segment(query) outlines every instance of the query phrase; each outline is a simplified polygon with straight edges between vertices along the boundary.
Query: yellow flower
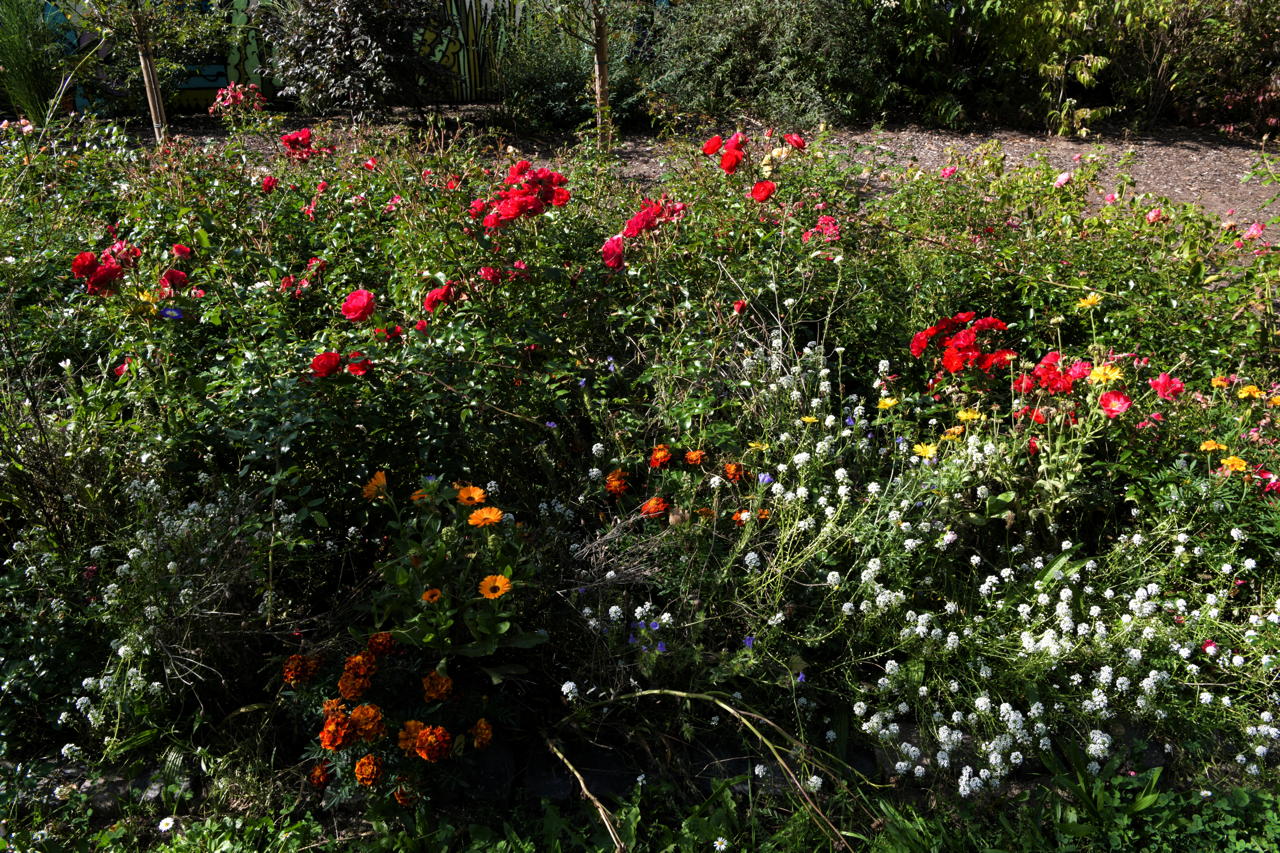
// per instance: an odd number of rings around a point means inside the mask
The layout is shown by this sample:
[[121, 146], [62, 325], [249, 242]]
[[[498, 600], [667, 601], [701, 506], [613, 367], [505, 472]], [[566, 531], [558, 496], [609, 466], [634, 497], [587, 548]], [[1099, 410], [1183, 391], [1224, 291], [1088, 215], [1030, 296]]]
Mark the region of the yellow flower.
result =
[[1104, 364], [1094, 367], [1087, 378], [1087, 380], [1090, 384], [1107, 383], [1121, 379], [1123, 376], [1123, 371], [1114, 365], [1110, 364]]
[[932, 459], [936, 454], [937, 448], [937, 444], [917, 443], [912, 448], [914, 454], [924, 459]]
[[957, 414], [957, 418], [962, 422], [969, 422], [982, 419], [984, 416], [975, 408], [966, 408], [960, 410]]
[[384, 471], [377, 471], [366, 485], [362, 488], [362, 494], [365, 499], [373, 500], [386, 495], [387, 478]]
[[1084, 309], [1090, 309], [1097, 306], [1102, 301], [1102, 296], [1096, 292], [1090, 292], [1088, 295], [1078, 300], [1077, 307]]
[[480, 594], [489, 599], [496, 599], [501, 597], [511, 590], [512, 584], [510, 580], [504, 576], [500, 575], [491, 575], [486, 577], [480, 582], [479, 589]]
[[486, 499], [487, 495], [483, 488], [472, 486], [465, 486], [457, 490], [457, 499], [460, 504], [467, 505], [474, 505], [484, 503]]
[[753, 441], [748, 444], [749, 449], [759, 451], [766, 451], [769, 449], [770, 445], [761, 442]]
[[1247, 463], [1242, 458], [1232, 455], [1221, 460], [1222, 466], [1232, 471], [1241, 472], [1247, 467]]
[[1256, 385], [1248, 384], [1237, 390], [1237, 394], [1238, 398], [1243, 399], [1250, 398], [1255, 399], [1259, 399], [1264, 396], [1264, 392]]
[[944, 431], [941, 436], [941, 440], [952, 441], [958, 441], [963, 434], [965, 430], [964, 426], [958, 425], [949, 428]]
[[1210, 452], [1226, 450], [1226, 446], [1214, 440], [1205, 440], [1200, 446], [1200, 450], [1206, 452]]
[[881, 410], [886, 410], [895, 406], [899, 403], [898, 399], [890, 397], [880, 398], [877, 404], [877, 408]]
[[1228, 380], [1222, 376], [1216, 376], [1211, 379], [1211, 386], [1214, 388], [1226, 388], [1228, 385]]
[[817, 423], [817, 416], [807, 415], [801, 417], [800, 420], [805, 423]]
[[1268, 401], [1268, 406], [1273, 407], [1280, 407], [1280, 395], [1271, 397]]
[[475, 510], [470, 515], [468, 519], [469, 525], [479, 527], [490, 526], [498, 523], [502, 520], [503, 514], [501, 510], [495, 507], [490, 506]]

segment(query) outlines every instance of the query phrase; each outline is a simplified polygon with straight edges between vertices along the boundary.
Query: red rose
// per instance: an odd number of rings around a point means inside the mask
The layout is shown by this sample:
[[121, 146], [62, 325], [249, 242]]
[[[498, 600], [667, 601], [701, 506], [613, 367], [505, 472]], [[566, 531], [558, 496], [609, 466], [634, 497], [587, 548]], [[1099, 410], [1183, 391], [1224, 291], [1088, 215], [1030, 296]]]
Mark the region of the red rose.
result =
[[86, 289], [89, 294], [108, 296], [113, 294], [114, 290], [110, 285], [124, 276], [124, 268], [113, 261], [109, 261], [96, 267], [94, 271], [89, 276]]
[[429, 292], [425, 298], [423, 304], [424, 309], [429, 313], [433, 313], [439, 305], [450, 303], [456, 298], [457, 294], [454, 288], [448, 282], [444, 285], [436, 288]]
[[601, 249], [603, 261], [606, 267], [613, 269], [620, 269], [623, 265], [623, 237], [620, 235], [616, 235], [606, 240]]
[[723, 142], [721, 135], [714, 135], [705, 142], [702, 147], [702, 152], [708, 156], [713, 156], [720, 151]]
[[98, 265], [97, 256], [92, 252], [86, 251], [78, 254], [73, 260], [71, 266], [71, 271], [74, 278], [87, 278], [97, 269]]
[[271, 175], [267, 175], [262, 178], [261, 188], [263, 193], [269, 194], [275, 190], [279, 183], [278, 179]]
[[358, 289], [347, 295], [341, 310], [345, 318], [353, 322], [361, 322], [367, 319], [375, 312], [375, 295], [364, 289]]
[[1131, 399], [1119, 391], [1108, 391], [1101, 395], [1098, 402], [1106, 418], [1113, 419], [1122, 414], [1129, 409], [1132, 403]]
[[756, 183], [750, 193], [751, 197], [757, 202], [762, 203], [768, 200], [776, 190], [776, 184], [768, 180], [764, 180]]
[[188, 247], [182, 244], [172, 244], [172, 253], [176, 259], [186, 259], [190, 258], [192, 254], [192, 250]]
[[371, 363], [368, 358], [364, 358], [360, 352], [353, 352], [349, 354], [347, 368], [348, 372], [356, 376], [364, 376], [371, 368]]
[[747, 300], [736, 300], [733, 304], [734, 313], [738, 315], [742, 314], [745, 310], [748, 304]]
[[161, 284], [167, 288], [176, 290], [187, 285], [188, 277], [186, 273], [175, 269], [170, 269], [163, 274], [160, 280]]
[[807, 144], [805, 139], [799, 134], [790, 133], [788, 134], [784, 134], [783, 140], [797, 150], [804, 150]]
[[727, 175], [732, 175], [745, 156], [740, 148], [726, 148], [721, 156], [720, 167]]
[[319, 378], [324, 378], [332, 375], [340, 369], [341, 365], [341, 355], [335, 352], [322, 352], [314, 357], [311, 362], [311, 368], [313, 375]]
[[725, 144], [725, 150], [737, 150], [741, 151], [743, 145], [750, 141], [740, 132], [735, 132]]

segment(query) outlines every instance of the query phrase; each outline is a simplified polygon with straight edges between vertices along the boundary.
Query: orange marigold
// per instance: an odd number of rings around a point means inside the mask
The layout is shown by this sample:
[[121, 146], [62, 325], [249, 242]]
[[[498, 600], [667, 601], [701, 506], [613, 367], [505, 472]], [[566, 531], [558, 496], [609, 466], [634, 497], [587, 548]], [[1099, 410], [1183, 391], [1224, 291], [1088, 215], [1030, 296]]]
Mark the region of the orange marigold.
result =
[[407, 808], [412, 806], [417, 802], [419, 798], [418, 794], [407, 788], [402, 785], [395, 789], [393, 796], [396, 803], [401, 806]]
[[770, 510], [766, 508], [763, 508], [758, 510], [756, 514], [757, 520], [762, 522], [768, 520], [770, 517]]
[[283, 680], [285, 684], [292, 687], [306, 683], [315, 675], [318, 668], [318, 660], [299, 654], [294, 654], [286, 658], [283, 667]]
[[660, 444], [655, 446], [651, 452], [648, 464], [650, 468], [660, 468], [671, 460], [672, 456], [669, 445], [665, 444]]
[[322, 748], [328, 750], [337, 750], [349, 745], [354, 739], [354, 731], [349, 717], [342, 715], [333, 715], [326, 718], [322, 729], [319, 735], [319, 742]]
[[491, 724], [484, 718], [479, 718], [469, 731], [472, 736], [472, 743], [475, 748], [479, 749], [483, 749], [491, 744], [493, 737], [493, 729]]
[[422, 679], [424, 701], [428, 704], [448, 698], [452, 692], [453, 686], [452, 679], [447, 675], [436, 670], [431, 672]]
[[376, 656], [367, 652], [362, 652], [348, 657], [344, 665], [344, 672], [358, 677], [371, 678], [377, 671], [377, 661]]
[[429, 604], [433, 604], [439, 602], [442, 597], [442, 591], [438, 588], [430, 588], [423, 592], [421, 599]]
[[495, 507], [485, 507], [471, 512], [467, 522], [472, 526], [481, 527], [493, 525], [498, 523], [502, 520], [503, 512], [499, 509]]
[[423, 729], [425, 724], [416, 720], [408, 720], [403, 725], [403, 727], [398, 734], [398, 747], [407, 754], [412, 754], [416, 748], [416, 740], [418, 735]]
[[316, 788], [324, 788], [332, 779], [332, 775], [330, 767], [326, 762], [314, 764], [308, 774], [308, 780], [311, 785]]
[[706, 451], [702, 450], [689, 450], [684, 455], [684, 461], [689, 465], [694, 466], [701, 465], [706, 461], [707, 455]]
[[440, 726], [425, 726], [418, 734], [415, 745], [415, 751], [423, 759], [429, 762], [434, 763], [447, 756], [452, 744], [452, 736], [447, 730]]
[[338, 685], [339, 692], [343, 698], [352, 701], [359, 699], [371, 686], [371, 679], [346, 672], [339, 678]]
[[377, 471], [362, 489], [362, 494], [365, 499], [373, 500], [386, 494], [387, 482], [385, 471]]
[[357, 761], [354, 770], [357, 781], [361, 786], [371, 786], [378, 782], [383, 773], [383, 763], [381, 758], [368, 754]]
[[385, 655], [391, 653], [395, 647], [395, 641], [390, 632], [383, 631], [373, 634], [369, 639], [367, 645], [367, 650], [371, 653], [377, 655]]
[[746, 469], [741, 463], [726, 463], [723, 468], [725, 479], [731, 482], [740, 482], [746, 474]]
[[470, 506], [484, 503], [488, 495], [483, 488], [468, 485], [457, 490], [457, 499], [460, 504]]
[[659, 517], [669, 509], [669, 502], [664, 498], [660, 496], [653, 496], [644, 502], [640, 508], [640, 513], [647, 518], [655, 518]]
[[322, 712], [327, 717], [337, 715], [346, 715], [346, 706], [339, 698], [325, 700], [322, 706]]
[[500, 575], [491, 575], [486, 577], [479, 583], [479, 591], [482, 596], [488, 599], [496, 599], [501, 597], [512, 589], [512, 583], [507, 577]]
[[373, 704], [364, 704], [353, 709], [349, 718], [358, 738], [371, 742], [385, 736], [385, 725], [380, 708]]
[[625, 472], [621, 469], [615, 469], [607, 475], [605, 483], [605, 489], [609, 494], [620, 495], [627, 491], [628, 485], [626, 480], [627, 476]]

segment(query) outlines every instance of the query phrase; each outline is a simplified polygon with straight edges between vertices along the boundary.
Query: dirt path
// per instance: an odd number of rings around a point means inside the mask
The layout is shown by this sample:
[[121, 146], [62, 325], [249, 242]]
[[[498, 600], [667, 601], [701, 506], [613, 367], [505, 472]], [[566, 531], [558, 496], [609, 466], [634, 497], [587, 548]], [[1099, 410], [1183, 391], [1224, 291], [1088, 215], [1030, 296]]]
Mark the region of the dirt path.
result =
[[[904, 127], [888, 129], [838, 132], [835, 140], [851, 148], [859, 145], [875, 147], [890, 155], [892, 161], [934, 171], [947, 163], [951, 152], [964, 154], [993, 139], [1000, 142], [1011, 164], [1027, 161], [1033, 154], [1044, 151], [1056, 169], [1071, 170], [1074, 156], [1099, 150], [1112, 155], [1132, 152], [1134, 158], [1127, 169], [1135, 181], [1134, 192], [1165, 196], [1177, 203], [1194, 202], [1224, 219], [1244, 223], [1280, 217], [1280, 202], [1265, 210], [1266, 202], [1280, 193], [1280, 185], [1266, 186], [1249, 176], [1259, 156], [1258, 144], [1237, 143], [1211, 132], [1176, 128], [1155, 131], [1147, 135], [1105, 137], [1083, 140], [1037, 135], [1008, 130], [993, 130], [982, 133], [961, 133]], [[663, 169], [657, 161], [659, 148], [650, 137], [636, 136], [623, 139], [618, 151], [624, 162], [622, 177], [640, 181], [655, 180]]]

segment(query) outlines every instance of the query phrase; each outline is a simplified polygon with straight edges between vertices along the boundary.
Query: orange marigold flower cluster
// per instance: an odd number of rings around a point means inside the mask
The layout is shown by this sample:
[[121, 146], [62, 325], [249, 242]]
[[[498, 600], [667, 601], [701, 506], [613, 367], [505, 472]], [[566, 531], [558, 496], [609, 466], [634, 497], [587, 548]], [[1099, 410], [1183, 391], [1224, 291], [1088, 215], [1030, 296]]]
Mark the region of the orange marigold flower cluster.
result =
[[724, 472], [724, 476], [726, 480], [736, 483], [741, 481], [747, 473], [745, 467], [739, 463], [726, 463], [723, 468]]
[[368, 742], [380, 739], [386, 734], [382, 713], [379, 707], [373, 704], [365, 704], [356, 707], [350, 714], [349, 719], [357, 737]]
[[422, 679], [424, 701], [428, 704], [448, 698], [452, 692], [453, 683], [450, 677], [438, 671], [432, 671]]
[[690, 450], [685, 453], [684, 460], [688, 465], [694, 466], [703, 465], [707, 458], [707, 453], [703, 450]]
[[325, 719], [322, 729], [319, 734], [319, 741], [322, 748], [328, 750], [338, 750], [352, 743], [356, 738], [356, 732], [350, 718], [346, 712], [346, 706], [337, 700], [329, 700], [324, 704]]
[[650, 468], [660, 468], [669, 462], [672, 458], [672, 454], [669, 445], [665, 444], [659, 444], [652, 449], [648, 464]]
[[416, 753], [423, 759], [431, 763], [435, 763], [447, 756], [452, 746], [452, 736], [447, 730], [440, 726], [425, 726], [417, 735], [415, 746]]
[[418, 720], [408, 720], [403, 725], [403, 727], [398, 734], [398, 747], [407, 754], [411, 755], [415, 752], [417, 736], [426, 725]]
[[315, 676], [319, 668], [319, 659], [299, 654], [294, 654], [286, 658], [283, 667], [283, 680], [286, 685], [292, 687], [307, 683]]
[[472, 736], [472, 743], [475, 748], [479, 749], [483, 749], [491, 744], [493, 737], [493, 729], [491, 724], [484, 718], [479, 718], [469, 731]]
[[380, 780], [383, 773], [383, 759], [369, 753], [357, 761], [354, 770], [357, 782], [363, 786], [371, 786]]
[[332, 779], [332, 775], [329, 764], [322, 762], [314, 765], [308, 773], [308, 780], [312, 787], [319, 789], [325, 787]]
[[367, 645], [367, 650], [374, 655], [385, 655], [390, 653], [394, 650], [396, 643], [390, 632], [383, 631], [373, 634], [369, 639]]
[[620, 495], [626, 492], [628, 488], [627, 477], [626, 473], [621, 469], [615, 469], [607, 475], [605, 483], [605, 490], [609, 493], [615, 495]]
[[412, 806], [418, 801], [419, 797], [417, 793], [405, 787], [402, 783], [393, 793], [393, 797], [396, 803], [402, 807], [408, 808]]
[[353, 701], [359, 698], [371, 685], [371, 679], [377, 670], [377, 656], [369, 652], [361, 652], [348, 658], [344, 666], [344, 671], [338, 682], [339, 691], [343, 698]]

